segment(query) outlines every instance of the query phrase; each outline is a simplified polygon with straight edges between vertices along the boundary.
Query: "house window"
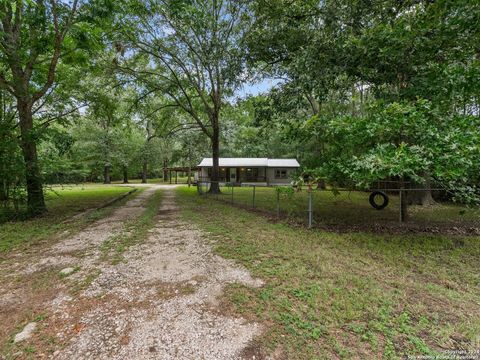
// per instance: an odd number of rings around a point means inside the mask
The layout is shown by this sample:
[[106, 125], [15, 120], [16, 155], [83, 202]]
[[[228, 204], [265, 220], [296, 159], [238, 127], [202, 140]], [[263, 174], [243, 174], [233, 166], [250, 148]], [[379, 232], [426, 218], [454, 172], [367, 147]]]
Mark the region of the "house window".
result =
[[258, 178], [258, 173], [259, 175], [258, 168], [246, 168], [246, 176], [247, 180], [254, 180]]
[[[228, 174], [228, 172], [226, 168], [219, 168], [219, 174], [220, 179], [225, 179]], [[207, 168], [207, 174], [209, 178], [211, 178], [213, 173], [213, 168]]]
[[275, 172], [275, 178], [278, 179], [287, 179], [287, 170], [285, 169], [276, 169]]

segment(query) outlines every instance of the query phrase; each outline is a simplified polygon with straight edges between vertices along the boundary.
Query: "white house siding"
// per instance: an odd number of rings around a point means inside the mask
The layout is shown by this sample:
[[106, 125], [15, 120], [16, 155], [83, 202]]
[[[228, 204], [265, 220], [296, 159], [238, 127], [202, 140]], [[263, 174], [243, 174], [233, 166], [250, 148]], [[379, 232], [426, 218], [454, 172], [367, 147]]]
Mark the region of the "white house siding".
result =
[[[258, 184], [281, 185], [291, 184], [293, 173], [300, 167], [296, 159], [279, 159], [257, 158], [219, 158], [219, 166], [221, 170], [221, 176], [223, 182], [226, 173], [225, 169], [229, 169], [230, 177], [227, 181], [235, 182], [245, 184], [254, 183]], [[208, 173], [212, 166], [212, 158], [204, 158], [200, 164], [198, 165], [201, 169], [199, 173], [200, 178], [204, 180], [208, 180]], [[259, 169], [255, 179], [251, 178], [247, 179], [247, 169]], [[275, 178], [275, 174], [277, 170], [282, 170], [286, 171], [286, 178]], [[250, 176], [255, 177], [251, 172]]]
[[[292, 180], [291, 178], [295, 170], [296, 169], [286, 168], [268, 168], [267, 171], [267, 176], [269, 185], [277, 185], [290, 184]], [[277, 170], [286, 170], [287, 172], [287, 178], [285, 179], [276, 179], [275, 176], [275, 171]]]
[[[296, 169], [286, 168], [258, 168], [258, 177], [266, 177], [266, 182], [270, 185], [275, 185], [290, 184], [292, 180], [292, 177]], [[279, 179], [275, 178], [275, 174], [276, 170], [287, 170], [287, 178], [283, 179]], [[208, 172], [208, 168], [202, 167], [199, 173], [200, 179], [205, 180], [209, 179]], [[234, 182], [238, 181], [237, 168], [230, 168], [230, 177], [231, 175], [230, 181]], [[244, 178], [245, 174], [241, 169], [242, 182], [248, 182]]]
[[201, 167], [200, 175], [200, 179], [203, 180], [207, 179], [208, 177], [208, 168], [204, 168], [206, 167], [202, 168]]
[[[258, 169], [258, 177], [266, 177], [266, 171], [265, 173], [266, 168], [264, 167], [249, 167], [247, 168], [256, 169], [254, 168]], [[240, 173], [241, 177], [245, 177], [246, 175], [246, 171], [247, 167], [240, 167]]]
[[[265, 167], [274, 168], [278, 167], [295, 168], [301, 167], [296, 159], [279, 159], [257, 158], [219, 158], [219, 167], [226, 167]], [[198, 166], [199, 167], [212, 167], [213, 162], [212, 158], [204, 158]]]

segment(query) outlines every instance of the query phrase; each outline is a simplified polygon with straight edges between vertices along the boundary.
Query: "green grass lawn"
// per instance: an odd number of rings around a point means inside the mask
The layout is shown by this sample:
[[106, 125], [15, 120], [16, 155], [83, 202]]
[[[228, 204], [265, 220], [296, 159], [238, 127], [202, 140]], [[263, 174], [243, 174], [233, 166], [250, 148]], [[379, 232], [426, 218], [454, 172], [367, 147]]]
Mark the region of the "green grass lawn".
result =
[[[380, 211], [371, 207], [368, 201], [369, 193], [356, 191], [342, 191], [336, 195], [330, 190], [315, 191], [313, 195], [313, 210], [314, 222], [318, 225], [334, 226], [343, 225], [358, 225], [365, 226], [377, 224], [397, 224], [399, 217], [399, 197], [394, 195], [389, 195], [390, 200], [388, 207]], [[452, 226], [465, 224], [465, 226], [480, 226], [480, 210], [453, 204], [438, 204], [430, 207], [409, 206], [410, 223], [426, 225], [447, 225]], [[289, 195], [281, 195], [279, 200], [281, 216], [297, 220], [302, 223], [307, 223], [308, 195], [306, 189]], [[256, 187], [255, 192], [255, 209], [267, 211], [276, 216], [277, 210], [277, 197], [275, 187]], [[233, 200], [234, 204], [250, 207], [253, 207], [253, 187], [235, 187], [233, 191]], [[231, 187], [223, 187], [221, 195], [212, 197], [229, 202], [232, 202]]]
[[[223, 310], [266, 324], [266, 331], [258, 341], [259, 346], [269, 350], [280, 349], [288, 359], [399, 359], [407, 355], [436, 354], [445, 349], [478, 349], [480, 345], [480, 237], [453, 237], [427, 234], [393, 235], [355, 232], [339, 233], [293, 227], [281, 222], [274, 223], [264, 216], [218, 201], [198, 196], [195, 189], [183, 187], [177, 190], [184, 217], [198, 224], [215, 239], [215, 251], [222, 256], [237, 260], [266, 283], [262, 288], [254, 289], [238, 285], [229, 286], [222, 304]], [[316, 205], [319, 212], [328, 203], [337, 216], [352, 216], [348, 198], [336, 199], [326, 193]], [[261, 206], [272, 207], [271, 203], [265, 199]], [[246, 200], [249, 189], [244, 189]]]
[[[147, 181], [147, 183], [154, 184], [163, 183], [163, 179], [161, 178], [154, 178], [150, 179], [150, 177]], [[129, 179], [129, 183], [132, 184], [140, 184], [142, 180], [140, 179]], [[112, 184], [123, 184], [123, 181], [121, 180], [115, 180], [117, 181], [112, 181]]]
[[78, 218], [71, 221], [66, 220], [88, 209], [96, 208], [128, 192], [133, 189], [128, 187], [97, 185], [79, 185], [77, 186], [54, 186], [49, 189], [46, 194], [46, 201], [48, 212], [44, 215], [34, 219], [23, 221], [13, 221], [0, 224], [0, 255], [16, 247], [33, 245], [41, 241], [45, 241], [58, 235], [65, 231], [71, 230], [93, 221], [97, 218], [104, 216], [112, 208], [107, 208], [94, 211], [87, 216]]
[[[163, 178], [149, 178], [148, 180], [147, 178], [147, 183], [152, 184], [161, 184], [165, 183], [166, 184], [170, 184], [170, 180], [164, 181]], [[178, 176], [177, 181], [180, 184], [187, 184], [188, 178], [187, 176]], [[137, 184], [141, 183], [141, 179], [129, 179], [129, 183], [133, 184]], [[114, 184], [120, 184], [123, 182], [120, 180], [119, 180], [111, 182]], [[172, 179], [171, 183], [175, 185], [175, 177], [172, 173]], [[191, 181], [193, 182], [194, 178], [192, 174]]]

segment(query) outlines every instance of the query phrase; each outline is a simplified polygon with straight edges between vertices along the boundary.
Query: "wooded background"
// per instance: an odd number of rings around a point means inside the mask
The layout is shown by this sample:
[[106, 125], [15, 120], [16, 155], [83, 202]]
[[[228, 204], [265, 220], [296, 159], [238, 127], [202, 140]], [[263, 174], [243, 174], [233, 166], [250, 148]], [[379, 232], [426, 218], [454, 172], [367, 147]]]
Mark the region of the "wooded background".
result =
[[[304, 171], [335, 186], [366, 188], [378, 180], [393, 179], [399, 182], [413, 182], [427, 190], [413, 200], [418, 203], [430, 203], [429, 186], [448, 188], [448, 200], [477, 203], [480, 161], [479, 133], [480, 129], [480, 7], [471, 1], [405, 1], [219, 0], [73, 1], [15, 0], [0, 3], [0, 199], [4, 207], [37, 215], [45, 211], [44, 184], [75, 182], [125, 180], [136, 178], [161, 177], [165, 166], [193, 166], [204, 156], [214, 157], [213, 181], [218, 173], [218, 157], [297, 157]], [[264, 93], [238, 97], [245, 84], [274, 80], [276, 85]]]

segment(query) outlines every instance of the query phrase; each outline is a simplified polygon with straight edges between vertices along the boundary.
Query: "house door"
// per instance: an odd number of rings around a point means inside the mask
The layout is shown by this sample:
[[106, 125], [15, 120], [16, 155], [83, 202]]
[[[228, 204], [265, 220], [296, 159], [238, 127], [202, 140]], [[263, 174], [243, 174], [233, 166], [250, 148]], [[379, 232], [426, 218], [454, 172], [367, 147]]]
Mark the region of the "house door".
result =
[[229, 169], [230, 171], [230, 182], [235, 183], [237, 182], [237, 173], [236, 168], [231, 168]]

